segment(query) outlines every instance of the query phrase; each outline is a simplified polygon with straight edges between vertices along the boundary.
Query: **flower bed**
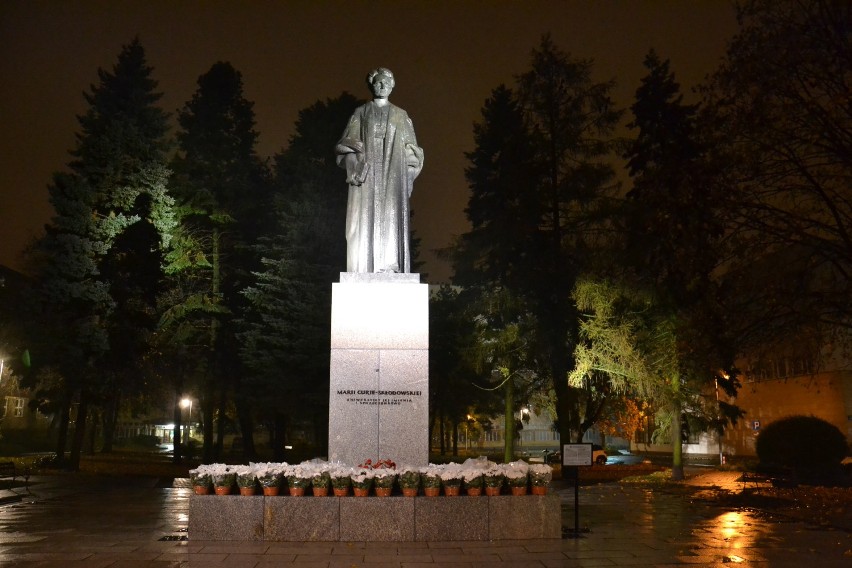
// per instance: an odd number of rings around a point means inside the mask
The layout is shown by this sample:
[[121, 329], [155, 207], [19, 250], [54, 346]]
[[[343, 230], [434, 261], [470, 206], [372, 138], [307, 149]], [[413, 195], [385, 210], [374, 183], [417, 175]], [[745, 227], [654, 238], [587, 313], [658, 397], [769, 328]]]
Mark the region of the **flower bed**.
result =
[[463, 487], [468, 496], [509, 494], [524, 495], [530, 490], [535, 494], [544, 494], [552, 477], [552, 469], [546, 464], [530, 465], [522, 461], [500, 464], [481, 458], [467, 460], [462, 463], [435, 464], [419, 467], [401, 465], [399, 469], [392, 460], [366, 461], [354, 467], [339, 463], [331, 463], [320, 460], [312, 460], [293, 465], [285, 463], [252, 463], [240, 466], [221, 464], [207, 464], [190, 471], [190, 479], [196, 494], [211, 494], [215, 485], [216, 494], [226, 495], [238, 486], [242, 495], [311, 495], [306, 491], [310, 486], [314, 496], [326, 496], [330, 485], [336, 496], [347, 496], [351, 486], [356, 496], [378, 495], [388, 496], [398, 488], [404, 495], [413, 497], [421, 493], [427, 496], [439, 495], [442, 489], [447, 496], [459, 495]]

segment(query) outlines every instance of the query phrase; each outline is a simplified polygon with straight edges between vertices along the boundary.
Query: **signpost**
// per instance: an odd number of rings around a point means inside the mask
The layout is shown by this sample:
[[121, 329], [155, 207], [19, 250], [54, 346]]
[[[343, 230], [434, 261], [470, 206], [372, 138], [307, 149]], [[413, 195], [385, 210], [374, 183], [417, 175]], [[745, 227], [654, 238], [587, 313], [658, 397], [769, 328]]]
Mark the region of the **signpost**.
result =
[[578, 538], [580, 534], [579, 523], [579, 466], [592, 466], [592, 443], [579, 443], [577, 444], [564, 444], [562, 455], [562, 467], [569, 467], [572, 472], [574, 480], [574, 532], [570, 535], [574, 538]]

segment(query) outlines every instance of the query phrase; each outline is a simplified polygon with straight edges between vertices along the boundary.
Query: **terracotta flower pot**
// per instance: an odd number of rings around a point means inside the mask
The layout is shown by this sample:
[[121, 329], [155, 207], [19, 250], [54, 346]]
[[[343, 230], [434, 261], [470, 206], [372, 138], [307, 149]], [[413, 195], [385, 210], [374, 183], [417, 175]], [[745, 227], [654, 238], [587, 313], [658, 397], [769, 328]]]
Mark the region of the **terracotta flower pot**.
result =
[[480, 487], [468, 487], [466, 490], [468, 496], [481, 496], [482, 494], [482, 488]]
[[379, 486], [375, 487], [375, 492], [377, 496], [381, 497], [385, 497], [390, 496], [392, 492], [392, 488], [390, 487], [377, 487]]
[[240, 492], [240, 495], [245, 496], [251, 496], [255, 495], [255, 487], [241, 487], [239, 488]]
[[416, 488], [407, 488], [403, 487], [402, 490], [403, 495], [407, 497], [416, 497], [418, 494], [418, 489]]
[[264, 486], [263, 489], [263, 495], [266, 496], [278, 496], [281, 489], [277, 486]]
[[369, 494], [369, 488], [363, 488], [353, 487], [353, 492], [356, 497], [367, 497]]
[[229, 486], [216, 486], [215, 489], [215, 494], [218, 495], [230, 495], [231, 493], [231, 487]]
[[333, 488], [333, 492], [335, 496], [340, 497], [344, 497], [348, 495], [349, 489], [348, 487], [343, 487], [341, 488]]
[[328, 496], [329, 491], [327, 487], [312, 487], [312, 490], [313, 496], [317, 497], [321, 497]]
[[195, 495], [207, 495], [211, 492], [209, 486], [205, 485], [197, 485], [193, 486], [193, 488]]
[[432, 497], [439, 496], [440, 494], [440, 488], [438, 487], [424, 487], [424, 495], [428, 497]]
[[303, 487], [289, 487], [289, 492], [290, 496], [304, 496], [305, 492], [305, 488]]
[[547, 486], [532, 485], [531, 489], [531, 493], [534, 495], [546, 495], [547, 493]]
[[499, 496], [501, 492], [501, 487], [486, 486], [485, 488], [485, 492], [487, 496]]
[[444, 486], [444, 492], [445, 496], [459, 496], [460, 494], [460, 486], [454, 485], [456, 486]]
[[517, 496], [522, 496], [527, 494], [527, 487], [525, 486], [511, 486], [511, 491], [512, 495]]

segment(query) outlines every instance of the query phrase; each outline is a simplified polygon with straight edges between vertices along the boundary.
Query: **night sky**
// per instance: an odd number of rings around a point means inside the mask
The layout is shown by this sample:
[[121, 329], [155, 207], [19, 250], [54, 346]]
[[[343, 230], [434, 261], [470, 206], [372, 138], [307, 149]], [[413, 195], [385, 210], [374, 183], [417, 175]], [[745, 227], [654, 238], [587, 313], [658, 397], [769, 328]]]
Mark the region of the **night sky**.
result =
[[[415, 212], [414, 227], [423, 240], [430, 283], [446, 279], [449, 269], [434, 259], [430, 249], [444, 246], [467, 228], [464, 213], [468, 192], [464, 176], [464, 152], [472, 150], [472, 125], [491, 89], [528, 69], [531, 51], [548, 31], [559, 48], [575, 57], [594, 59], [595, 81], [616, 80], [615, 101], [627, 108], [645, 71], [641, 61], [651, 46], [670, 63], [686, 93], [715, 68], [736, 28], [734, 11], [728, 0], [448, 1], [259, 1], [0, 0], [0, 119], [4, 132], [0, 142], [0, 264], [22, 269], [19, 251], [40, 232], [52, 213], [46, 195], [52, 172], [63, 169], [75, 144], [76, 116], [87, 110], [82, 95], [97, 78], [98, 66], [111, 70], [122, 47], [138, 35], [163, 95], [160, 107], [173, 114], [195, 93], [197, 78], [218, 61], [228, 61], [243, 74], [245, 97], [255, 103], [260, 156], [271, 156], [287, 145], [299, 110], [345, 91], [366, 99], [365, 73], [376, 66], [388, 66], [397, 76], [391, 101], [406, 110], [413, 119], [419, 143], [425, 150], [425, 168], [416, 182], [412, 205]], [[340, 192], [347, 191], [342, 170]]]

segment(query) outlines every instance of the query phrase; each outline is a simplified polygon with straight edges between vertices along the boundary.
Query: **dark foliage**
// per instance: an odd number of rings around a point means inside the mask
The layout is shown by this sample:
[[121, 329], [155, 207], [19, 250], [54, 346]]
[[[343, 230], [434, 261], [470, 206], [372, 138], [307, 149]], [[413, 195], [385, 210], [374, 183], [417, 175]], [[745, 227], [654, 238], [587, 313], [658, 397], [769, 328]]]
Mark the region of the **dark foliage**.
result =
[[770, 423], [760, 432], [756, 442], [756, 451], [762, 466], [777, 466], [790, 468], [799, 475], [808, 476], [831, 473], [837, 470], [843, 458], [847, 455], [849, 448], [844, 435], [837, 427], [822, 419], [812, 416], [790, 416]]

